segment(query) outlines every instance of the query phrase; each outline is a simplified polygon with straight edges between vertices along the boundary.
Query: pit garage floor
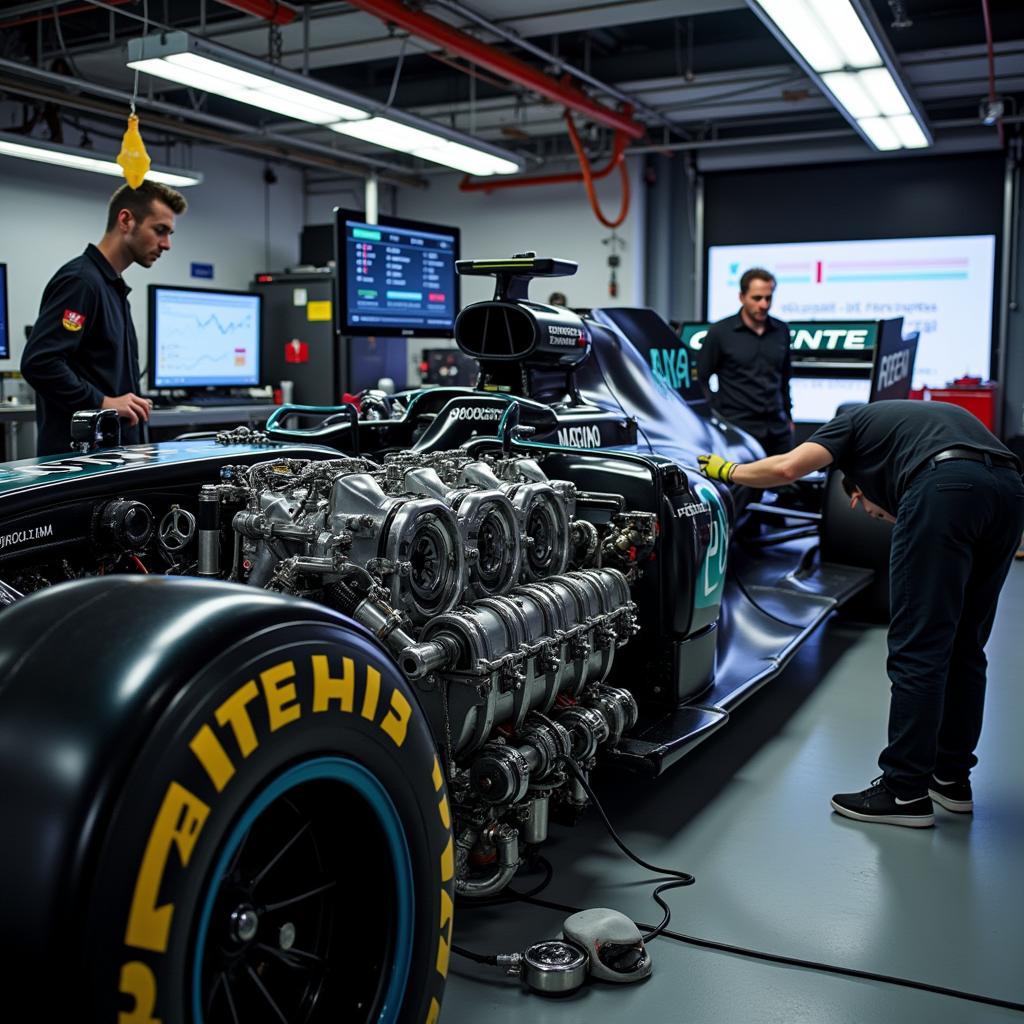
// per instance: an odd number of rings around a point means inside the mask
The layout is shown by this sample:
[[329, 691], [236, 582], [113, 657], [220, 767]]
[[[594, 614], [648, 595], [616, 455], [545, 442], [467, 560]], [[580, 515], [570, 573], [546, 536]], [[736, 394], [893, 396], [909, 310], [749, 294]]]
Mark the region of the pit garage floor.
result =
[[[1015, 562], [1006, 585], [988, 652], [990, 664], [986, 721], [973, 778], [975, 814], [955, 816], [937, 807], [935, 829], [912, 829], [856, 823], [830, 813], [831, 793], [862, 788], [877, 774], [875, 760], [885, 737], [888, 695], [884, 628], [847, 625], [834, 617], [825, 623], [779, 676], [739, 708], [729, 724], [656, 782], [607, 775], [594, 779], [598, 794], [622, 836], [645, 860], [693, 872], [697, 884], [665, 894], [674, 912], [670, 928], [689, 935], [1024, 1002], [1024, 634], [1024, 562]], [[572, 996], [551, 1000], [530, 993], [498, 970], [453, 957], [441, 1023], [576, 1024], [580, 1022], [724, 1022], [728, 1024], [854, 1024], [925, 1021], [931, 1024], [989, 1024], [1024, 1021], [1021, 1013], [930, 993], [767, 963], [690, 946], [662, 937], [651, 942], [654, 976], [633, 987], [591, 983]], [[623, 859], [592, 811], [574, 830], [555, 825], [545, 851], [556, 872], [543, 896], [562, 904], [613, 907], [644, 923], [660, 921], [646, 871]], [[454, 941], [478, 952], [507, 952], [558, 933], [563, 913], [517, 903], [500, 907], [457, 912]]]

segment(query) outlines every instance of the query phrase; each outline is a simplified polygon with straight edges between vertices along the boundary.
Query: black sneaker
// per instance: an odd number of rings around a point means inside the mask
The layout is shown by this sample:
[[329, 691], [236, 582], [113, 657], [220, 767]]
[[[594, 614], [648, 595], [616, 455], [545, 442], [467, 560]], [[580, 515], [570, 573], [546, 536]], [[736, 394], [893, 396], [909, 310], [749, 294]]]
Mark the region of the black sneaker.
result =
[[973, 809], [972, 789], [969, 782], [947, 782], [940, 780], [933, 775], [929, 784], [928, 794], [934, 801], [947, 810], [956, 813], [971, 813]]
[[832, 797], [831, 805], [837, 813], [855, 820], [920, 828], [934, 826], [933, 801], [926, 795], [912, 800], [902, 800], [884, 786], [881, 775], [865, 790], [854, 793], [837, 794]]

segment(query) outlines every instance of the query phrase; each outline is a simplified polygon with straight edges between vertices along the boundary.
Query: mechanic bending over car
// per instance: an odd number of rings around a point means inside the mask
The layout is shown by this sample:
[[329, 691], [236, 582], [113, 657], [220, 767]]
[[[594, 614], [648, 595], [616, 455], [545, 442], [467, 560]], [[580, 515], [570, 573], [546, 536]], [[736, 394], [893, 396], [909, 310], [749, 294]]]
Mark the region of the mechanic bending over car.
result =
[[[721, 417], [737, 425], [756, 438], [768, 455], [779, 454], [792, 448], [792, 426], [790, 386], [790, 334], [788, 325], [768, 315], [776, 283], [774, 276], [763, 268], [750, 268], [740, 278], [740, 309], [738, 313], [717, 322], [710, 327], [697, 356], [698, 380], [711, 405]], [[709, 380], [714, 373], [718, 378], [718, 393], [710, 391]]]
[[946, 403], [901, 400], [872, 403], [838, 415], [790, 452], [745, 464], [728, 463], [717, 455], [699, 455], [700, 469], [708, 478], [761, 488], [779, 486], [834, 463], [845, 475], [843, 483], [853, 508], [860, 504], [870, 516], [894, 523], [890, 561], [891, 619], [889, 627], [887, 671], [892, 685], [887, 744], [878, 759], [882, 774], [864, 791], [834, 795], [831, 806], [840, 814], [860, 821], [919, 827], [934, 825], [933, 800], [948, 810], [968, 814], [973, 808], [970, 775], [981, 730], [987, 665], [984, 648], [992, 627], [998, 598], [1024, 527], [1024, 487], [1019, 460], [969, 412]]
[[121, 436], [125, 445], [141, 441], [141, 423], [148, 420], [151, 402], [140, 396], [138, 344], [128, 302], [129, 287], [121, 275], [133, 262], [149, 269], [170, 245], [176, 216], [184, 213], [188, 204], [179, 192], [162, 184], [144, 181], [137, 190], [123, 184], [110, 199], [105, 232], [98, 245], [89, 244], [83, 253], [60, 268], [45, 288], [39, 313], [23, 353], [20, 372], [36, 392], [37, 456], [69, 452], [72, 413], [89, 408], [114, 408], [122, 419]]

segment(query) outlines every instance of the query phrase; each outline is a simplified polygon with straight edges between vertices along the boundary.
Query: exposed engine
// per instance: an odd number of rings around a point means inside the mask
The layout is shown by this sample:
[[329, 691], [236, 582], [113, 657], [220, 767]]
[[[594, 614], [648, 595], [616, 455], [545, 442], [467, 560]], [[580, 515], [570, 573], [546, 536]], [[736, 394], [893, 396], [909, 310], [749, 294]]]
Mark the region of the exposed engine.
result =
[[[447, 767], [455, 814], [458, 889], [467, 895], [488, 895], [502, 889], [519, 867], [529, 846], [545, 840], [551, 802], [573, 817], [587, 800], [563, 762], [569, 757], [588, 772], [603, 744], [615, 743], [636, 720], [638, 708], [631, 692], [605, 684], [616, 655], [638, 628], [629, 585], [655, 542], [655, 516], [626, 511], [617, 495], [580, 494], [571, 482], [549, 479], [533, 458], [475, 456], [460, 451], [388, 456], [379, 463], [358, 457], [327, 461], [279, 460], [225, 469], [222, 483], [201, 488], [198, 520], [198, 574], [227, 578], [329, 604], [366, 626], [384, 643], [419, 693]], [[229, 515], [235, 546], [228, 565], [222, 565], [222, 518]], [[594, 509], [596, 523], [580, 513]]]

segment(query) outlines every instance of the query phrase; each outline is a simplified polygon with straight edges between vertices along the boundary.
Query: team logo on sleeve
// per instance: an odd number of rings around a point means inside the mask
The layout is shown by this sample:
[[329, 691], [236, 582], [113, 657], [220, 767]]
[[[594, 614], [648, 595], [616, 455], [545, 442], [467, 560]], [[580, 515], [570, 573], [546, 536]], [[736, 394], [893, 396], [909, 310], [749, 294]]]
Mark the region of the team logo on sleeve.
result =
[[75, 332], [80, 331], [84, 326], [86, 318], [84, 314], [68, 309], [64, 310], [62, 320], [62, 324], [65, 329]]

